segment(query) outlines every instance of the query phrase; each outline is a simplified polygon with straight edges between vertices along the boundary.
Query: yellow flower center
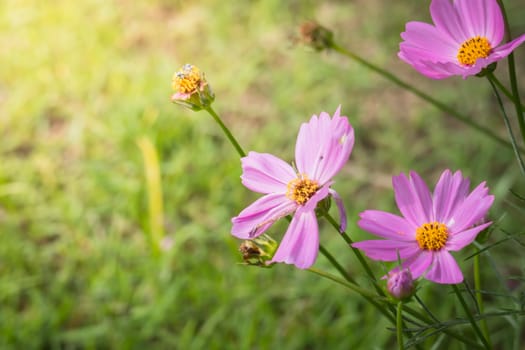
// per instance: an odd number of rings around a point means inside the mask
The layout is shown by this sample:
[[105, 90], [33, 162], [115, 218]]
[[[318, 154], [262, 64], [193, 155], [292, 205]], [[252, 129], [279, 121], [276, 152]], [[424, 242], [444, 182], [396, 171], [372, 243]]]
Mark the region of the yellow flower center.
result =
[[492, 49], [492, 48], [487, 38], [478, 36], [477, 36], [464, 42], [461, 46], [458, 52], [457, 57], [458, 61], [463, 65], [470, 66], [474, 65], [479, 58], [484, 58], [488, 57]]
[[308, 179], [308, 176], [305, 174], [301, 174], [295, 179], [290, 181], [287, 185], [287, 191], [286, 196], [300, 205], [304, 205], [317, 191], [319, 188], [317, 181]]
[[179, 71], [174, 74], [172, 81], [172, 87], [174, 90], [184, 94], [196, 92], [200, 85], [201, 85], [202, 75], [198, 68], [190, 64], [185, 64]]
[[447, 241], [448, 237], [448, 230], [447, 226], [441, 223], [435, 222], [426, 223], [419, 227], [416, 231], [416, 239], [421, 249], [428, 250], [437, 251], [442, 249], [445, 245]]

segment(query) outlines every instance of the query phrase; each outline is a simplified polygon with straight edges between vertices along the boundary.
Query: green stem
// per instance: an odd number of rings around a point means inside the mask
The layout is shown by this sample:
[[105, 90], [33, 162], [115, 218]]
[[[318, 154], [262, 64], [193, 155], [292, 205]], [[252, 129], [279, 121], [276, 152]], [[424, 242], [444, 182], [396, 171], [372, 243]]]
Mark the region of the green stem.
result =
[[498, 91], [493, 80], [494, 78], [492, 73], [488, 73], [487, 77], [496, 97], [499, 106], [503, 114], [504, 122], [508, 132], [514, 152], [522, 173], [525, 175], [525, 165], [521, 157], [521, 153], [517, 144], [515, 137], [513, 133], [511, 124], [509, 119], [507, 115], [502, 101]]
[[[514, 99], [511, 99], [514, 103], [519, 126], [520, 128], [522, 139], [525, 143], [525, 117], [523, 111], [524, 110], [521, 103], [520, 98], [515, 65], [514, 54], [511, 52], [508, 56], [507, 60], [508, 62], [508, 66], [509, 78]], [[509, 42], [512, 40], [512, 34], [511, 36], [510, 26], [503, 1], [498, 0], [503, 16], [505, 26], [506, 36], [506, 41]]]
[[[333, 217], [329, 213], [325, 213], [324, 216], [326, 219], [332, 226], [341, 236], [345, 241], [351, 249], [365, 271], [373, 283], [375, 289], [379, 296], [385, 297], [386, 295], [382, 288], [378, 285], [377, 280], [375, 276], [367, 262], [359, 249], [352, 247], [353, 241], [346, 232], [341, 230], [340, 227]], [[389, 309], [392, 314], [395, 314], [395, 309], [392, 305], [388, 305]], [[412, 337], [411, 333], [407, 331], [407, 335], [411, 338]]]
[[345, 280], [355, 285], [358, 285], [355, 281], [347, 272], [329, 252], [324, 246], [320, 245], [319, 248], [320, 251], [331, 264], [335, 267]]
[[417, 294], [414, 294], [414, 297], [416, 300], [420, 305], [433, 320], [438, 323], [440, 322], [437, 318], [428, 308], [419, 297]]
[[240, 145], [230, 131], [225, 125], [217, 114], [212, 108], [213, 107], [209, 106], [204, 109], [214, 118], [214, 119], [219, 125], [227, 137], [238, 153], [241, 157], [245, 157], [247, 155], [246, 154]]
[[396, 322], [397, 337], [398, 347], [399, 350], [404, 350], [403, 333], [403, 316], [402, 318], [403, 302], [399, 301], [397, 305]]
[[386, 298], [382, 298], [371, 292], [355, 284], [346, 281], [330, 273], [320, 270], [316, 268], [311, 267], [307, 270], [328, 279], [341, 285], [359, 294], [364, 297], [372, 299], [378, 299], [383, 301], [387, 301]]
[[341, 231], [339, 225], [333, 217], [328, 213], [323, 214], [327, 220], [340, 234], [345, 241], [350, 247], [362, 266], [369, 277], [374, 283], [377, 281], [370, 267], [364, 258], [359, 249], [357, 249], [351, 246], [354, 242], [347, 234], [345, 231]]
[[488, 349], [492, 349], [490, 345], [483, 335], [467, 305], [462, 295], [457, 286], [457, 285], [453, 284], [452, 287], [460, 302], [476, 334], [481, 341], [487, 350]]
[[[494, 77], [493, 81], [500, 91], [513, 103], [517, 103], [516, 99], [515, 98], [512, 94], [499, 80], [494, 74], [493, 79]], [[524, 107], [522, 103], [520, 108], [525, 109], [525, 105]]]
[[[476, 294], [476, 299], [478, 306], [479, 310], [479, 314], [484, 314], [484, 305], [483, 296], [481, 292], [480, 259], [479, 248], [475, 247], [477, 253], [474, 257], [474, 282]], [[488, 327], [486, 319], [481, 319], [481, 327], [483, 334], [487, 340], [489, 344], [492, 344]]]
[[478, 131], [505, 147], [512, 148], [512, 146], [509, 142], [495, 134], [489, 129], [479, 124], [445, 104], [437, 100], [408, 83], [403, 81], [393, 74], [373, 64], [361, 57], [349, 51], [332, 41], [329, 46], [336, 51], [356, 61], [362, 65], [379, 74], [385, 78], [433, 105], [434, 106], [458, 120]]
[[307, 270], [316, 274], [339, 284], [359, 294], [360, 295], [372, 304], [393, 324], [395, 324], [395, 321], [392, 315], [383, 307], [375, 300], [380, 300], [384, 302], [388, 302], [387, 298], [381, 298], [365, 289], [362, 288], [355, 284], [345, 281], [341, 279], [336, 276], [324, 271], [314, 268], [310, 268]]

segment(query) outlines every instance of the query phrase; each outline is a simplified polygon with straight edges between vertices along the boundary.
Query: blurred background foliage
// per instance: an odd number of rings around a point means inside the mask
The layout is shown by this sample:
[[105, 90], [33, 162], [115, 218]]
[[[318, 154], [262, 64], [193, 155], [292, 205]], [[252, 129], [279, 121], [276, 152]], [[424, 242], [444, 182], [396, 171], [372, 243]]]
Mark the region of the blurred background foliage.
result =
[[[364, 349], [392, 347], [396, 340], [386, 321], [360, 298], [310, 273], [282, 265], [264, 270], [240, 265], [239, 242], [229, 234], [231, 218], [257, 197], [240, 184], [241, 167], [236, 153], [206, 112], [194, 113], [169, 103], [171, 76], [183, 63], [193, 63], [205, 71], [217, 97], [214, 107], [246, 149], [272, 153], [291, 161], [298, 125], [323, 110], [333, 114], [339, 103], [356, 130], [356, 144], [349, 163], [337, 177], [335, 186], [347, 205], [352, 239], [370, 237], [355, 226], [359, 211], [369, 208], [394, 210], [391, 176], [414, 169], [432, 185], [444, 168], [461, 169], [475, 184], [486, 180], [497, 199], [490, 216], [497, 224], [486, 244], [497, 243], [510, 234], [523, 234], [523, 203], [509, 191], [525, 194], [525, 187], [511, 152], [333, 51], [318, 53], [299, 44], [297, 37], [299, 24], [313, 19], [333, 30], [338, 43], [388, 69], [506, 137], [500, 113], [487, 83], [477, 78], [429, 81], [396, 58], [401, 31], [408, 20], [428, 20], [428, 1], [283, 1], [273, 0], [245, 1], [93, 0], [69, 1], [5, 0], [0, 3], [0, 130], [0, 345], [1, 349], [152, 348], [202, 349]], [[524, 258], [518, 235], [481, 255], [487, 288], [505, 296], [488, 295], [489, 310], [516, 307], [523, 292]], [[157, 255], [150, 249], [147, 187], [142, 156], [137, 143], [142, 137], [151, 141], [158, 154], [163, 190], [165, 249]], [[368, 284], [347, 246], [322, 222], [321, 241], [364, 285]], [[421, 294], [442, 318], [460, 313], [445, 287], [423, 283]], [[494, 340], [502, 346], [514, 344], [522, 326], [519, 318], [490, 319]], [[525, 5], [506, 0], [514, 34], [525, 32]], [[467, 276], [472, 269], [471, 249], [456, 255]], [[525, 75], [523, 46], [516, 52], [521, 81]], [[287, 225], [279, 222], [269, 233], [279, 239]], [[330, 266], [321, 256], [315, 266], [330, 270]], [[506, 82], [502, 61], [498, 76]], [[380, 274], [386, 267], [372, 263]]]

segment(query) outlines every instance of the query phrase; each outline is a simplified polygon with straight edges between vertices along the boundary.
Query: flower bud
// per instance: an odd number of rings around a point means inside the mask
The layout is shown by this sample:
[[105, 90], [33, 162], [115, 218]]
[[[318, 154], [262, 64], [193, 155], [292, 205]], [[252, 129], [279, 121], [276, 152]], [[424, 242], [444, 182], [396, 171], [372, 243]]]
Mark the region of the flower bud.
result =
[[313, 48], [317, 51], [321, 51], [330, 48], [333, 41], [333, 33], [326, 28], [313, 21], [303, 22], [299, 28], [300, 41], [305, 44]]
[[172, 79], [172, 87], [175, 92], [171, 97], [171, 101], [196, 111], [203, 109], [211, 105], [215, 97], [210, 86], [206, 80], [204, 74], [197, 67], [190, 64], [185, 64], [179, 71], [175, 73]]
[[267, 262], [270, 261], [277, 248], [277, 242], [268, 235], [264, 234], [252, 240], [247, 240], [243, 241], [239, 247], [239, 251], [241, 252], [244, 263], [248, 265], [254, 265], [264, 267], [268, 267]]
[[403, 300], [407, 299], [411, 297], [415, 291], [415, 282], [409, 269], [405, 268], [398, 271], [393, 272], [389, 272], [388, 277], [387, 284], [387, 288], [390, 295], [399, 300]]

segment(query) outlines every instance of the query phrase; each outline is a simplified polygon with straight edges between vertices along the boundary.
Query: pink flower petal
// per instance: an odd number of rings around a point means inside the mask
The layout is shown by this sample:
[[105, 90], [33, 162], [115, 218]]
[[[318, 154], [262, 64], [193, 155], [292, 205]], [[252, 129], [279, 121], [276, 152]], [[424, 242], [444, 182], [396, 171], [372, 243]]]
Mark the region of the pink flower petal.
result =
[[396, 202], [401, 212], [409, 221], [409, 222], [418, 227], [422, 224], [433, 220], [432, 206], [432, 201], [430, 191], [418, 174], [411, 171], [409, 180], [404, 173], [398, 176], [394, 176], [392, 181], [395, 193]]
[[411, 241], [415, 240], [415, 234], [417, 227], [406, 220], [406, 219], [393, 214], [381, 211], [371, 210], [367, 210], [360, 214], [360, 219], [358, 223], [359, 227], [377, 236], [398, 241]]
[[295, 151], [295, 164], [300, 173], [306, 173], [311, 177], [316, 165], [319, 150], [319, 146], [322, 142], [322, 135], [326, 133], [325, 129], [327, 125], [319, 122], [319, 118], [315, 115], [313, 115], [308, 123], [303, 123], [300, 128], [299, 133], [297, 137]]
[[398, 54], [399, 58], [411, 65], [419, 72], [424, 75], [432, 79], [442, 79], [457, 75], [462, 75], [466, 71], [456, 63], [448, 62], [436, 62], [432, 60], [425, 60], [421, 56], [419, 52], [415, 51], [413, 52], [409, 49], [404, 49]]
[[330, 180], [342, 167], [348, 159], [352, 149], [354, 141], [354, 135], [353, 130], [346, 117], [340, 115], [340, 106], [331, 119], [327, 113], [322, 112], [319, 117], [314, 115], [309, 122], [302, 125], [297, 139], [296, 148], [296, 165], [299, 172], [305, 174], [323, 184]]
[[313, 265], [318, 254], [319, 246], [318, 224], [314, 211], [295, 214], [271, 262], [282, 262], [288, 264], [292, 264], [301, 269], [307, 269]]
[[238, 216], [233, 218], [232, 221], [233, 226], [231, 231], [232, 235], [242, 239], [250, 239], [256, 237], [264, 232], [277, 220], [291, 213], [296, 209], [297, 205], [295, 202], [291, 201], [283, 194], [270, 194], [260, 198], [242, 211]]
[[437, 283], [444, 284], [455, 284], [459, 283], [463, 281], [463, 276], [461, 271], [457, 263], [450, 253], [446, 250], [442, 250], [438, 252], [434, 252], [433, 256], [434, 256], [433, 262], [430, 268], [425, 277], [427, 279]]
[[397, 261], [399, 256], [400, 259], [405, 259], [418, 253], [420, 249], [416, 241], [409, 242], [407, 241], [379, 240], [369, 240], [355, 243], [352, 244], [352, 247], [357, 248], [363, 251], [365, 255], [372, 259], [382, 261]]
[[468, 33], [467, 33], [454, 5], [450, 0], [433, 0], [430, 6], [430, 13], [433, 21], [438, 29], [443, 33], [447, 35], [455, 41], [458, 45], [458, 47], [465, 41], [469, 39]]
[[405, 40], [400, 45], [401, 52], [411, 51], [413, 56], [418, 58], [416, 60], [426, 60], [434, 62], [447, 62], [456, 58], [459, 47], [458, 44], [447, 35], [445, 35], [432, 25], [426, 23], [414, 21], [406, 24], [405, 32], [401, 33], [401, 37]]
[[242, 163], [243, 173], [241, 177], [243, 184], [252, 191], [262, 193], [286, 193], [288, 183], [297, 177], [292, 167], [282, 160], [270, 154], [253, 152], [250, 152], [247, 157], [241, 159]]
[[453, 174], [448, 169], [443, 172], [435, 188], [433, 195], [433, 202], [436, 221], [445, 223], [449, 222], [450, 215], [461, 205], [468, 194], [470, 183], [469, 178], [463, 178], [461, 172], [458, 171]]
[[458, 232], [450, 235], [446, 244], [446, 249], [450, 251], [457, 251], [462, 249], [466, 246], [473, 242], [479, 233], [486, 228], [491, 225], [492, 221], [478, 226], [474, 227], [465, 231]]
[[483, 182], [474, 189], [454, 212], [451, 214], [449, 222], [444, 223], [453, 231], [459, 232], [464, 230], [477, 223], [485, 217], [494, 200], [494, 196], [488, 194], [488, 189]]
[[502, 40], [504, 33], [504, 27], [503, 16], [496, 0], [475, 1], [469, 0], [456, 0], [455, 4], [462, 24], [466, 31], [466, 34], [471, 38], [478, 36], [486, 37], [493, 47], [497, 46]]
[[523, 34], [510, 42], [495, 48], [489, 57], [493, 57], [495, 60], [500, 60], [506, 57], [514, 50], [524, 42], [525, 42], [525, 34]]

